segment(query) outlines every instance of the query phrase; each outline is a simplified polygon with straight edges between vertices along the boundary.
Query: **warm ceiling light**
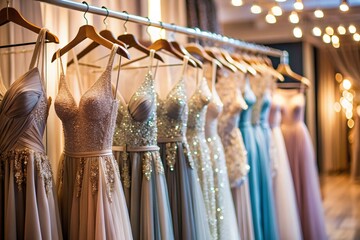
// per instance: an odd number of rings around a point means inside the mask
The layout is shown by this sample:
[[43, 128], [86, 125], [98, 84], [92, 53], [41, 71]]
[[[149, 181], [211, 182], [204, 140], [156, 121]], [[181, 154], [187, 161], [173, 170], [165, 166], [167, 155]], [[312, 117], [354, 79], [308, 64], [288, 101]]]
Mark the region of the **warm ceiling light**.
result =
[[333, 35], [334, 33], [334, 29], [332, 27], [328, 26], [327, 28], [326, 26], [325, 32], [329, 35]]
[[347, 3], [347, 0], [342, 0], [342, 2], [339, 7], [340, 10], [344, 12], [348, 11], [349, 9], [349, 7]]
[[332, 43], [335, 44], [339, 44], [340, 40], [338, 36], [335, 35], [334, 34], [331, 38]]
[[340, 47], [340, 43], [332, 43], [332, 46], [335, 48], [339, 48]]
[[324, 12], [320, 9], [318, 9], [314, 11], [314, 16], [317, 18], [323, 18], [324, 16]]
[[277, 2], [286, 2], [288, 0], [274, 0]]
[[281, 16], [283, 12], [282, 11], [281, 7], [276, 5], [275, 7], [274, 5], [271, 9], [271, 13], [272, 11], [273, 15], [277, 16]]
[[358, 42], [360, 41], [360, 34], [356, 33], [353, 35], [353, 39]]
[[301, 38], [303, 34], [302, 31], [300, 27], [295, 27], [293, 30], [293, 34], [295, 38]]
[[299, 17], [296, 11], [292, 11], [290, 15], [289, 16], [289, 21], [294, 24], [300, 23], [299, 22]]
[[268, 13], [265, 18], [266, 22], [270, 24], [275, 24], [277, 20], [276, 19], [276, 18], [273, 14], [269, 13]]
[[321, 36], [322, 32], [320, 28], [318, 27], [314, 27], [312, 30], [313, 35], [318, 37]]
[[353, 119], [348, 119], [347, 124], [350, 129], [354, 127], [355, 123]]
[[324, 34], [322, 38], [325, 44], [326, 43], [330, 43], [331, 42], [331, 38], [328, 34]]
[[338, 26], [337, 30], [340, 35], [342, 35], [346, 34], [346, 28], [344, 26], [340, 25], [341, 26]]
[[257, 4], [253, 4], [250, 9], [253, 14], [260, 14], [262, 12], [262, 8], [258, 5]]
[[231, 0], [231, 4], [234, 6], [242, 6], [243, 5], [243, 1], [241, 0]]
[[349, 32], [353, 34], [356, 33], [356, 27], [354, 25], [350, 25], [348, 28]]
[[345, 90], [349, 90], [350, 89], [352, 85], [350, 81], [348, 79], [344, 79], [342, 83], [342, 85]]
[[302, 0], [296, 0], [296, 1], [293, 6], [294, 6], [295, 9], [300, 11], [303, 10], [304, 6], [302, 2]]

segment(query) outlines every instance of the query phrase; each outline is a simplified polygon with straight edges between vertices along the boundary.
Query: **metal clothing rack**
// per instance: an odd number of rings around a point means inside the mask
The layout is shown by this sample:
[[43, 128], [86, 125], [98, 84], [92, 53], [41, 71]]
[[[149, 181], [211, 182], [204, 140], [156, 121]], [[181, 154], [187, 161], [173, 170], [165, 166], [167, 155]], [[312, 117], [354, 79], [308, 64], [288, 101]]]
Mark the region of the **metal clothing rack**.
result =
[[66, 0], [36, 0], [38, 1], [48, 3], [62, 7], [63, 7], [84, 12], [86, 11], [94, 14], [111, 17], [127, 21], [164, 29], [178, 33], [182, 33], [190, 36], [197, 37], [203, 39], [207, 39], [229, 45], [230, 46], [244, 50], [262, 54], [276, 57], [280, 57], [282, 61], [287, 61], [288, 57], [288, 52], [276, 49], [262, 45], [250, 43], [232, 38], [227, 37], [222, 35], [203, 31], [197, 28], [194, 29], [158, 21], [154, 21], [148, 18], [135, 15], [129, 14], [125, 12], [120, 12], [114, 11], [109, 9], [107, 10], [103, 8], [72, 1]]

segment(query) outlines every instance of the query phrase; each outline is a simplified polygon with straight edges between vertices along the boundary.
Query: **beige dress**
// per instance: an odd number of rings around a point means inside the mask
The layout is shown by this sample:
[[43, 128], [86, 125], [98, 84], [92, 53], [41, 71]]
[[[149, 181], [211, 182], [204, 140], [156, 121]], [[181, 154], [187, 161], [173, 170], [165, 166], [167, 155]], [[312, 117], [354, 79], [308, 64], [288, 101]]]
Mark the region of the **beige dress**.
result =
[[40, 74], [39, 67], [34, 64], [44, 52], [44, 45], [46, 29], [41, 29], [35, 48], [29, 71], [14, 82], [5, 95], [0, 105], [0, 205], [0, 239], [62, 239], [62, 235], [56, 194], [50, 162], [47, 158], [42, 140], [47, 120], [49, 104], [46, 95], [43, 79], [44, 74]]

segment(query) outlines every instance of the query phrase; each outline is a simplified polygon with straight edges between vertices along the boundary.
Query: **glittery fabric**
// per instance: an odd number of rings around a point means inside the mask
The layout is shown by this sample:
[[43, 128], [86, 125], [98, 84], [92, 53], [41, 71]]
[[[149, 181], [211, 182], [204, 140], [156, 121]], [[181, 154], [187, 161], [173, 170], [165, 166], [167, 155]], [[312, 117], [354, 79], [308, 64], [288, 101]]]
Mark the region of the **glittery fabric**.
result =
[[63, 231], [66, 238], [77, 239], [86, 239], [111, 238], [132, 239], [131, 228], [121, 184], [118, 167], [111, 150], [118, 105], [118, 101], [113, 98], [111, 80], [111, 70], [117, 47], [113, 45], [108, 64], [105, 71], [90, 89], [82, 96], [78, 105], [76, 103], [67, 85], [64, 73], [60, 75], [59, 90], [55, 102], [55, 109], [57, 114], [62, 121], [64, 129], [65, 143], [64, 156], [61, 164], [59, 186], [60, 207], [62, 216]]
[[[229, 179], [224, 150], [221, 140], [218, 134], [218, 118], [223, 109], [223, 103], [222, 103], [214, 85], [212, 86], [212, 99], [208, 106], [206, 117], [205, 131], [206, 139], [209, 147], [212, 166], [213, 171], [214, 169], [214, 181], [216, 201], [216, 213], [217, 223], [218, 239], [240, 239], [235, 212], [234, 205], [230, 189]], [[212, 72], [211, 66], [205, 67], [205, 71]], [[212, 76], [208, 76], [208, 82], [211, 82]]]
[[131, 223], [132, 231], [134, 239], [174, 239], [173, 226], [164, 169], [157, 146], [157, 117], [156, 112], [157, 102], [153, 76], [150, 70], [149, 70], [140, 86], [131, 97], [128, 103], [122, 98], [118, 112], [114, 137], [113, 146], [125, 148], [121, 151], [113, 150], [120, 167], [121, 177], [124, 187], [124, 191]]
[[[30, 66], [30, 70], [20, 77], [10, 86], [0, 104], [0, 239], [62, 239], [61, 225], [56, 198], [56, 191], [53, 184], [53, 177], [50, 162], [46, 155], [44, 146], [42, 141], [47, 119], [49, 106], [43, 84], [43, 79], [38, 67], [40, 58], [43, 54], [46, 29], [42, 29], [39, 34]], [[41, 70], [45, 69], [42, 63]]]
[[207, 85], [205, 78], [201, 78], [197, 88], [191, 97], [188, 102], [189, 108], [188, 128], [186, 134], [192, 156], [194, 160], [202, 190], [203, 195], [207, 212], [208, 221], [210, 228], [210, 230], [213, 240], [218, 238], [217, 230], [216, 207], [214, 177], [209, 149], [205, 137], [205, 125], [207, 106], [211, 100], [211, 93]]
[[164, 163], [166, 179], [168, 186], [170, 203], [174, 228], [175, 239], [211, 239], [209, 227], [206, 214], [206, 210], [197, 173], [191, 156], [186, 138], [186, 133], [188, 114], [187, 98], [185, 90], [185, 79], [183, 75], [175, 84], [164, 100], [158, 98], [158, 106], [157, 110], [158, 118], [158, 136], [161, 156]]

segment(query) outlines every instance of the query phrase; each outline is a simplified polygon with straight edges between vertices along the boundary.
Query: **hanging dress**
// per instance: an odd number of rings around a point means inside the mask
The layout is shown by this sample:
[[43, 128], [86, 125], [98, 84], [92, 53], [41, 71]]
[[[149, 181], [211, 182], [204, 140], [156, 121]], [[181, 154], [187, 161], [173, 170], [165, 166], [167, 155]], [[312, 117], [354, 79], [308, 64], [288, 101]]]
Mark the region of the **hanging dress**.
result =
[[192, 96], [188, 99], [189, 113], [186, 135], [192, 157], [195, 163], [206, 207], [207, 217], [212, 239], [218, 239], [217, 232], [216, 210], [216, 206], [214, 182], [214, 175], [209, 150], [205, 136], [205, 125], [207, 106], [211, 100], [211, 93], [209, 89], [205, 78], [201, 77]]
[[[255, 138], [255, 142], [257, 153], [257, 166], [258, 178], [259, 188], [261, 221], [262, 233], [264, 239], [275, 240], [279, 238], [278, 231], [272, 183], [272, 169], [270, 161], [270, 139], [267, 139], [263, 129], [268, 129], [267, 117], [271, 106], [271, 97], [270, 93], [267, 89], [267, 82], [269, 79], [262, 77], [252, 82], [251, 86], [256, 96], [257, 100], [254, 106], [252, 114], [252, 118], [253, 130]], [[260, 121], [263, 120], [263, 123]]]
[[282, 97], [283, 107], [283, 111], [281, 128], [284, 138], [295, 189], [298, 210], [300, 217], [303, 239], [310, 240], [322, 240], [327, 239], [325, 226], [323, 209], [321, 199], [318, 175], [313, 147], [309, 133], [307, 128], [303, 121], [304, 117], [305, 97], [303, 93], [296, 89], [289, 89], [285, 90], [279, 89], [277, 91]]
[[111, 73], [113, 62], [118, 46], [114, 44], [105, 70], [97, 81], [81, 97], [79, 104], [75, 102], [74, 98], [67, 85], [60, 57], [61, 72], [58, 93], [55, 102], [55, 110], [63, 124], [65, 140], [65, 147], [59, 175], [59, 197], [64, 236], [68, 239], [132, 239], [131, 228], [117, 164], [113, 156], [111, 149], [118, 105], [118, 100], [112, 95], [111, 78]]
[[261, 223], [260, 207], [259, 182], [260, 174], [258, 171], [258, 165], [260, 164], [258, 161], [256, 145], [255, 138], [251, 122], [251, 119], [253, 107], [256, 101], [256, 97], [250, 86], [250, 80], [255, 81], [257, 80], [253, 77], [246, 76], [245, 82], [244, 93], [244, 98], [248, 108], [243, 110], [240, 115], [239, 127], [244, 141], [245, 147], [247, 151], [248, 161], [250, 168], [248, 176], [250, 195], [252, 214], [253, 225], [254, 235], [256, 240], [260, 240], [265, 239], [262, 232]]
[[186, 138], [186, 133], [188, 114], [187, 98], [185, 90], [185, 74], [188, 58], [184, 58], [182, 75], [163, 99], [162, 100], [158, 94], [157, 122], [158, 130], [158, 144], [160, 148], [160, 154], [163, 162], [168, 189], [175, 237], [178, 240], [187, 239], [191, 240], [202, 239], [210, 239], [210, 231], [207, 219], [206, 210], [196, 169], [193, 160], [191, 156]]
[[291, 173], [283, 135], [280, 128], [281, 118], [281, 100], [277, 94], [273, 94], [273, 98], [269, 117], [269, 121], [271, 129], [271, 133], [275, 148], [271, 156], [273, 162], [277, 162], [276, 174], [273, 180], [273, 185], [275, 204], [277, 215], [279, 231], [279, 240], [285, 240], [290, 239], [297, 240], [301, 240], [302, 236], [298, 211], [296, 203], [295, 193], [293, 181]]
[[160, 158], [159, 148], [157, 145], [157, 103], [155, 87], [151, 69], [154, 51], [151, 51], [149, 68], [144, 80], [128, 102], [120, 95], [121, 100], [117, 119], [113, 145], [115, 156], [119, 163], [122, 181], [131, 223], [132, 230], [134, 239], [158, 239], [169, 240], [174, 239], [174, 235], [169, 197], [163, 165]]
[[42, 141], [47, 119], [50, 102], [47, 98], [44, 83], [44, 56], [42, 60], [41, 73], [38, 67], [41, 55], [44, 54], [44, 45], [47, 29], [41, 29], [35, 47], [29, 71], [15, 81], [7, 91], [0, 105], [0, 216], [0, 239], [62, 239], [62, 233], [56, 193], [50, 162], [46, 155], [45, 148]]
[[240, 87], [242, 75], [238, 73], [232, 74], [223, 71], [219, 76], [216, 86], [217, 91], [224, 106], [223, 111], [219, 118], [218, 131], [224, 147], [227, 166], [231, 187], [233, 202], [235, 206], [237, 224], [241, 238], [242, 239], [250, 240], [254, 239], [254, 235], [249, 188], [247, 177], [250, 168], [247, 162], [247, 154], [241, 133], [238, 127], [241, 109], [247, 109], [246, 102], [242, 96]]

